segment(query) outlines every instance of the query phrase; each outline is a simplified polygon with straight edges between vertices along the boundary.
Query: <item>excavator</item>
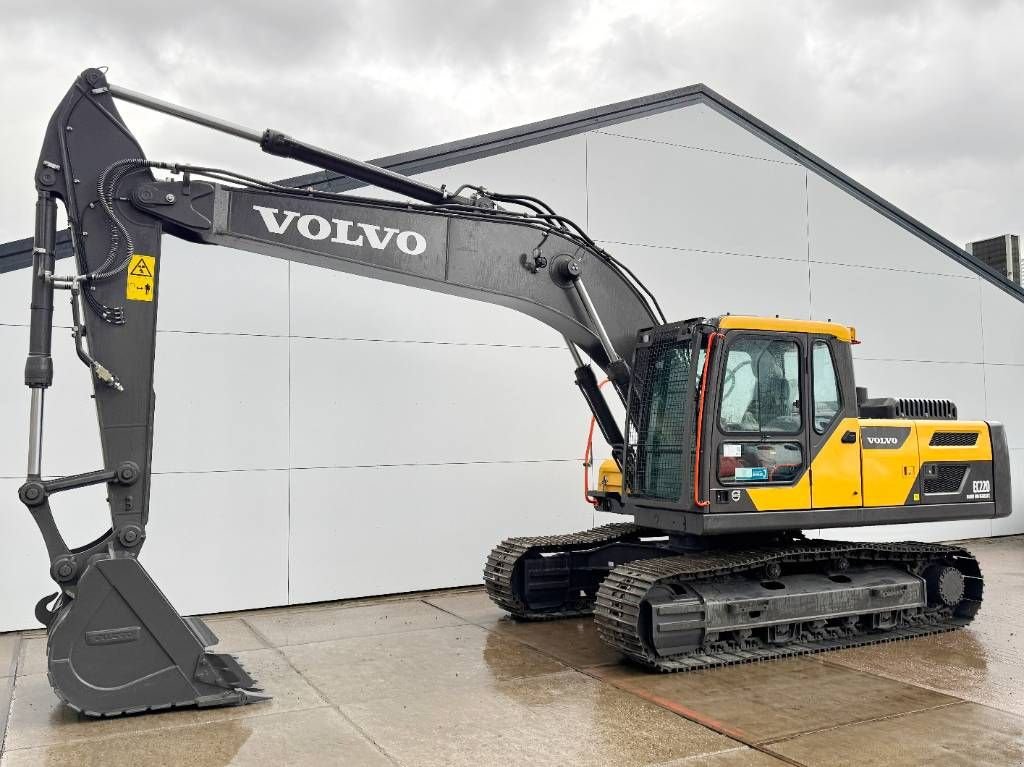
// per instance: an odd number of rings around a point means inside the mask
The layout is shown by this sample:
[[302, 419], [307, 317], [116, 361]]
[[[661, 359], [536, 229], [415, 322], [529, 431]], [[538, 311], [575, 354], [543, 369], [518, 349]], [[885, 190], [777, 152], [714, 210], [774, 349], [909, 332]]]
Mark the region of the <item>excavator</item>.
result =
[[[587, 500], [624, 520], [575, 534], [510, 539], [498, 544], [485, 561], [484, 582], [491, 599], [517, 620], [545, 620], [592, 614], [600, 637], [627, 659], [657, 671], [687, 671], [927, 635], [966, 626], [981, 606], [983, 583], [977, 560], [960, 545], [848, 542], [807, 538], [802, 531], [839, 527], [1006, 517], [1012, 508], [1007, 441], [1000, 423], [959, 420], [952, 401], [869, 396], [855, 385], [851, 347], [858, 342], [854, 328], [829, 322], [727, 314], [669, 322], [641, 279], [575, 224], [538, 198], [466, 184], [451, 191], [311, 145], [278, 131], [250, 129], [110, 83], [102, 69], [87, 69], [75, 80], [48, 124], [35, 176], [37, 199], [33, 251], [30, 341], [24, 379], [31, 395], [27, 478], [18, 493], [43, 535], [57, 592], [38, 601], [34, 614], [47, 629], [48, 677], [57, 696], [77, 712], [102, 717], [180, 707], [242, 705], [268, 698], [233, 655], [212, 651], [218, 639], [200, 617], [181, 617], [139, 561], [148, 522], [154, 416], [153, 377], [163, 235], [245, 251], [509, 307], [545, 323], [564, 337], [575, 367], [575, 383], [611, 451]], [[221, 168], [149, 160], [117, 111], [118, 99], [260, 144], [261, 150], [347, 176], [402, 198], [391, 201], [274, 184]], [[51, 354], [54, 296], [59, 289], [70, 297], [76, 354], [92, 372], [104, 467], [72, 476], [50, 477], [42, 471], [44, 395], [54, 380]], [[111, 528], [83, 547], [68, 548], [50, 510], [54, 495], [93, 485], [106, 486]], [[74, 253], [74, 272], [57, 273], [55, 251], [57, 201], [66, 211]]]

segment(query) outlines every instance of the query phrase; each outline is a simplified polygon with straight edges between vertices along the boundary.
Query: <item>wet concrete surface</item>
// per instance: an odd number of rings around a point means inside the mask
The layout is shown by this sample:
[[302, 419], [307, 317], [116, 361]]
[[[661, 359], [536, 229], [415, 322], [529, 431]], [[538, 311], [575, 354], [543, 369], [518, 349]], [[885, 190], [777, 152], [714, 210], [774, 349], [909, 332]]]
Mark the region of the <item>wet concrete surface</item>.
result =
[[986, 575], [985, 605], [968, 630], [923, 639], [683, 675], [657, 675], [624, 663], [601, 643], [589, 619], [535, 623], [511, 622], [478, 588], [215, 616], [208, 620], [221, 641], [275, 697], [269, 702], [239, 708], [178, 711], [97, 721], [78, 716], [57, 702], [45, 676], [45, 639], [40, 632], [0, 636], [0, 767], [39, 765], [330, 765], [649, 765], [653, 767], [769, 767], [773, 765], [1024, 765], [1024, 536], [969, 543]]
[[178, 726], [156, 730], [142, 737], [128, 735], [8, 752], [4, 757], [4, 767], [40, 767], [62, 764], [78, 767], [108, 767], [112, 765], [218, 767], [225, 765], [250, 765], [257, 767], [284, 765], [299, 767], [332, 764], [362, 767], [392, 766], [393, 762], [363, 737], [336, 709], [325, 708], [214, 722], [196, 726]]
[[15, 671], [20, 637], [15, 634], [0, 634], [0, 679], [15, 675]]
[[384, 636], [354, 638], [283, 648], [284, 655], [294, 667], [333, 703], [340, 704], [383, 698], [411, 698], [437, 690], [452, 690], [452, 694], [458, 694], [458, 688], [481, 686], [487, 687], [499, 682], [567, 671], [567, 667], [523, 644], [505, 639], [476, 626], [464, 625]]
[[863, 722], [791, 739], [771, 746], [773, 750], [802, 764], [835, 767], [885, 767], [889, 765], [962, 765], [966, 767], [1001, 767], [1024, 764], [1024, 723], [1021, 718], [988, 707], [970, 703], [957, 703], [950, 706], [888, 719]]
[[888, 679], [835, 666], [827, 666], [816, 659], [804, 657], [753, 665], [743, 665], [686, 674], [656, 674], [622, 665], [609, 666], [591, 670], [596, 677], [629, 692], [656, 700], [694, 718], [704, 718], [712, 726], [719, 726], [734, 735], [752, 743], [761, 743], [878, 717], [887, 717], [949, 704], [958, 701], [953, 697]]
[[495, 605], [483, 591], [466, 594], [428, 596], [425, 601], [464, 620], [506, 637], [526, 644], [563, 662], [577, 668], [595, 665], [618, 663], [620, 655], [601, 640], [593, 628], [591, 617], [560, 621], [520, 622], [508, 620], [506, 613]]
[[686, 758], [665, 763], [655, 767], [776, 767], [790, 764], [763, 752], [746, 747], [740, 747], [726, 751]]
[[466, 622], [417, 600], [399, 601], [391, 600], [377, 604], [369, 604], [352, 607], [341, 606], [291, 610], [280, 610], [254, 613], [244, 620], [273, 646], [286, 646], [361, 636], [378, 636], [460, 624]]

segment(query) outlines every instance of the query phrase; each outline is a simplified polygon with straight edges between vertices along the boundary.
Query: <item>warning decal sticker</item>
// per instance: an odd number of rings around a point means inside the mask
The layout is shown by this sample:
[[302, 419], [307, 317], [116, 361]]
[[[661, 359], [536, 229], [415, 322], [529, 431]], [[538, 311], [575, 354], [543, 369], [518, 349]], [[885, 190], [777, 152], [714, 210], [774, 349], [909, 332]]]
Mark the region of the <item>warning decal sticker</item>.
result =
[[154, 296], [155, 278], [155, 257], [137, 254], [132, 257], [129, 265], [127, 279], [126, 294], [127, 300], [144, 301], [152, 301]]

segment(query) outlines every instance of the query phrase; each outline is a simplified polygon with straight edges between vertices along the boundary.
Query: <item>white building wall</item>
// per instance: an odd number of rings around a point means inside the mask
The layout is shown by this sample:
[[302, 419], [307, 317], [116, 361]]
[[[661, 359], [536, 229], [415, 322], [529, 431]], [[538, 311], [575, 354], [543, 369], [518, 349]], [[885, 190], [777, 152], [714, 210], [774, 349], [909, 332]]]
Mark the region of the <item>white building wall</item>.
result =
[[[556, 332], [507, 309], [223, 249], [206, 248], [164, 238], [156, 382], [157, 414], [151, 518], [143, 562], [182, 613], [220, 611], [480, 582], [485, 552], [503, 536], [584, 529], [600, 520], [581, 499], [579, 459], [588, 415], [572, 382], [571, 361]], [[858, 381], [878, 394], [953, 398], [964, 417], [1002, 420], [1008, 427], [1017, 488], [1024, 488], [1024, 416], [1016, 395], [1024, 389], [1023, 305], [709, 108], [693, 106], [421, 175], [433, 183], [481, 183], [491, 188], [537, 195], [580, 222], [654, 288], [671, 320], [727, 312], [807, 317], [856, 325], [865, 344], [856, 348]], [[15, 493], [23, 478], [28, 404], [19, 366], [27, 345], [27, 274], [0, 274], [0, 351], [10, 363], [0, 387], [0, 631], [31, 626], [34, 600], [51, 590], [41, 538]], [[55, 332], [57, 383], [48, 398], [45, 471], [58, 475], [97, 468], [100, 456], [87, 372], [75, 359], [66, 332]], [[927, 539], [1024, 531], [1020, 489], [1016, 515], [1008, 520], [824, 532], [829, 535]], [[86, 542], [108, 525], [102, 490], [96, 488], [56, 497], [56, 515], [72, 543]]]

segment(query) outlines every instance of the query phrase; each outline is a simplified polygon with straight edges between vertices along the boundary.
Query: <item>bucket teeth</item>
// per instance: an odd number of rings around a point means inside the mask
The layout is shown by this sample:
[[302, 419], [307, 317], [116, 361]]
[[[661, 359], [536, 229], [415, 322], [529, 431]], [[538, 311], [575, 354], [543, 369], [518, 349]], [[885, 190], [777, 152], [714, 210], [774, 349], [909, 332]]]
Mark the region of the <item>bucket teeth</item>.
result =
[[207, 652], [199, 658], [195, 674], [195, 678], [203, 682], [221, 687], [234, 689], [241, 688], [248, 689], [254, 686], [254, 681], [234, 655]]
[[239, 705], [244, 705], [269, 700], [273, 697], [266, 693], [260, 688], [237, 689], [236, 691], [242, 699]]

